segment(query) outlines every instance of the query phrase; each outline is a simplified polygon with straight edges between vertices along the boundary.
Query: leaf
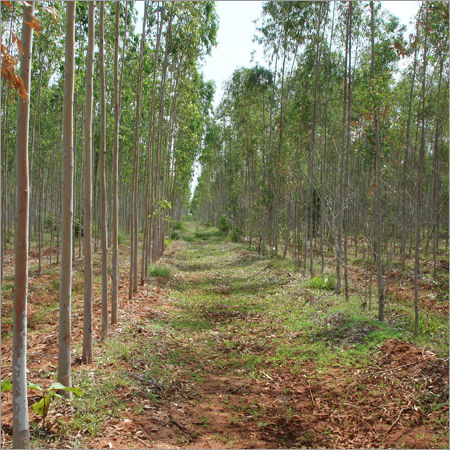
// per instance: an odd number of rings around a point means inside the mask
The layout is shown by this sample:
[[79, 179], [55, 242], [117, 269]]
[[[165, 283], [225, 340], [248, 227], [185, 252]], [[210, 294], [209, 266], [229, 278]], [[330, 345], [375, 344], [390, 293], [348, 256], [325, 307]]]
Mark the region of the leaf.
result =
[[26, 21], [23, 22], [27, 24], [32, 28], [38, 33], [42, 30], [42, 27], [38, 21], [34, 16], [32, 22]]
[[45, 416], [47, 415], [49, 407], [51, 402], [52, 394], [47, 394], [36, 403], [32, 405], [32, 407], [33, 411], [40, 415]]
[[6, 5], [10, 11], [12, 8], [12, 6], [10, 1], [2, 0], [2, 2], [1, 3]]
[[83, 395], [84, 393], [80, 388], [74, 387], [66, 387], [62, 390], [73, 392], [77, 398]]
[[59, 382], [53, 382], [48, 389], [48, 391], [53, 390], [63, 390], [67, 387], [66, 386]]
[[35, 389], [41, 391], [43, 391], [42, 387], [41, 387], [38, 385], [34, 383], [27, 383], [27, 388], [30, 389]]
[[55, 8], [50, 6], [43, 6], [44, 10], [51, 14], [53, 17], [56, 24], [58, 21], [58, 16], [57, 12]]
[[67, 387], [62, 384], [58, 382], [54, 382], [48, 389], [49, 391], [53, 391], [60, 390], [72, 392], [74, 393], [76, 397], [79, 397], [83, 395], [83, 391], [79, 388], [75, 387]]
[[7, 392], [12, 391], [13, 387], [12, 383], [7, 379], [6, 379], [1, 382], [1, 391], [3, 392]]

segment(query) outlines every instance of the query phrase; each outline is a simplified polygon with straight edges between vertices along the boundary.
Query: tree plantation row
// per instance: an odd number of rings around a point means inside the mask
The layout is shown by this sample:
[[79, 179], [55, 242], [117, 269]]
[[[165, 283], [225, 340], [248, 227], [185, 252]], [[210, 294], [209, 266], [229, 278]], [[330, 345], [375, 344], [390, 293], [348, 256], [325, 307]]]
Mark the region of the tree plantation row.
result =
[[[41, 277], [46, 267], [59, 266], [58, 352], [56, 392], [77, 393], [71, 378], [72, 270], [74, 261], [81, 262], [83, 273], [83, 334], [80, 361], [93, 363], [93, 301], [101, 302], [101, 340], [107, 340], [109, 326], [119, 323], [119, 280], [126, 276], [129, 299], [149, 280], [149, 265], [160, 259], [187, 213], [205, 224], [213, 225], [270, 258], [290, 258], [317, 283], [333, 282], [336, 294], [358, 295], [363, 309], [370, 305], [373, 278], [378, 302], [378, 319], [383, 322], [393, 273], [405, 276], [414, 287], [415, 334], [420, 333], [420, 283], [428, 262], [435, 279], [448, 248], [448, 2], [422, 2], [414, 21], [414, 33], [408, 35], [406, 28], [376, 2], [264, 2], [256, 39], [264, 49], [266, 64], [236, 69], [227, 83], [218, 108], [213, 108], [214, 83], [203, 78], [200, 66], [215, 44], [218, 21], [214, 2], [119, 2], [1, 2], [2, 83], [1, 90], [1, 243], [1, 271], [10, 261], [14, 263], [13, 351], [12, 358], [13, 448], [30, 447], [27, 381], [27, 307], [29, 258], [37, 260], [35, 277]], [[98, 299], [94, 298], [95, 254], [101, 254], [101, 291]], [[192, 201], [190, 188], [197, 159], [202, 167]], [[354, 266], [364, 266], [366, 279], [356, 278]], [[119, 259], [119, 243], [129, 248], [126, 260]]]
[[[375, 2], [266, 2], [257, 40], [264, 45], [269, 68], [257, 66], [237, 69], [227, 84], [224, 96], [213, 117], [207, 122], [204, 146], [201, 155], [202, 173], [191, 205], [196, 218], [232, 229], [235, 240], [245, 239], [259, 251], [275, 257], [290, 255], [312, 276], [326, 272], [326, 256], [334, 255], [336, 294], [342, 289], [348, 299], [350, 287], [357, 288], [363, 307], [368, 303], [362, 290], [371, 291], [372, 275], [376, 275], [379, 320], [384, 320], [384, 307], [391, 273], [396, 270], [413, 274], [415, 286], [415, 333], [419, 322], [419, 284], [423, 259], [432, 259], [435, 277], [441, 253], [448, 249], [448, 24], [448, 5], [444, 2], [423, 2], [415, 18], [415, 32], [408, 36], [398, 20]], [[354, 280], [349, 269], [350, 257], [372, 268], [364, 286]]]
[[213, 85], [203, 80], [197, 64], [215, 43], [217, 20], [213, 2], [146, 2], [141, 31], [136, 29], [137, 11], [133, 2], [27, 2], [23, 4], [2, 1], [2, 74], [6, 82], [2, 86], [3, 103], [1, 120], [2, 206], [1, 236], [2, 260], [15, 240], [15, 288], [13, 360], [13, 447], [28, 448], [29, 442], [26, 371], [26, 319], [28, 256], [31, 249], [37, 254], [39, 274], [44, 263], [44, 249], [49, 252], [48, 264], [57, 263], [61, 268], [60, 280], [58, 382], [71, 387], [71, 276], [76, 242], [84, 260], [84, 297], [83, 362], [92, 362], [93, 254], [98, 249], [102, 255], [102, 339], [107, 337], [109, 320], [114, 325], [119, 315], [118, 294], [119, 269], [118, 244], [129, 233], [131, 245], [129, 296], [146, 280], [149, 261], [157, 261], [162, 253], [173, 222], [184, 214], [190, 194], [189, 185], [197, 150], [201, 142], [203, 125], [211, 105]]

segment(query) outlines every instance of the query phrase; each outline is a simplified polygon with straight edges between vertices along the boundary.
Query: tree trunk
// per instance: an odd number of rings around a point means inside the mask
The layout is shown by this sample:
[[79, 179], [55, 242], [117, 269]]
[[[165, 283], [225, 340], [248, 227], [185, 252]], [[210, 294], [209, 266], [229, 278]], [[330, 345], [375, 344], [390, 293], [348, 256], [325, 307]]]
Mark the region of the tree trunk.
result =
[[146, 23], [147, 19], [149, 2], [146, 0], [144, 10], [143, 25], [140, 46], [139, 64], [137, 84], [136, 103], [135, 139], [134, 146], [134, 166], [132, 184], [131, 218], [131, 242], [130, 265], [129, 292], [129, 297], [131, 300], [133, 292], [137, 292], [137, 259], [138, 237], [138, 213], [137, 209], [138, 181], [139, 155], [140, 106], [141, 102], [142, 78], [143, 56], [144, 50]]
[[415, 251], [414, 289], [414, 300], [415, 320], [414, 335], [418, 336], [419, 316], [419, 296], [418, 287], [420, 263], [420, 249], [421, 235], [422, 213], [422, 187], [425, 153], [425, 113], [426, 81], [427, 55], [428, 20], [428, 5], [425, 1], [424, 46], [422, 80], [421, 107], [421, 139], [419, 153], [417, 185], [417, 199], [416, 222]]
[[405, 152], [403, 164], [403, 170], [402, 213], [402, 227], [401, 250], [401, 258], [402, 270], [405, 270], [406, 254], [407, 209], [407, 183], [408, 163], [408, 159], [410, 147], [410, 131], [412, 111], [412, 105], [417, 63], [417, 51], [418, 45], [417, 41], [418, 37], [418, 25], [416, 28], [416, 38], [414, 54], [413, 72], [409, 96], [408, 113], [406, 133], [406, 139]]
[[143, 255], [142, 256], [141, 283], [142, 285], [148, 276], [148, 262], [150, 254], [151, 240], [151, 235], [152, 227], [151, 227], [153, 211], [153, 185], [154, 181], [152, 177], [153, 169], [154, 143], [155, 104], [156, 84], [158, 61], [158, 57], [160, 48], [162, 31], [164, 21], [166, 5], [164, 1], [162, 7], [160, 14], [154, 59], [152, 87], [151, 104], [151, 116], [149, 130], [148, 147], [147, 182], [146, 190], [147, 204], [147, 212], [145, 220]]
[[440, 63], [438, 86], [437, 96], [438, 100], [436, 115], [435, 132], [433, 150], [433, 196], [432, 200], [433, 230], [433, 277], [436, 278], [437, 274], [437, 255], [439, 243], [439, 232], [440, 210], [439, 200], [440, 194], [440, 188], [441, 182], [440, 178], [439, 149], [441, 101], [441, 87], [443, 67], [443, 59], [441, 56]]
[[[16, 212], [15, 249], [15, 287], [13, 329], [12, 381], [13, 385], [13, 448], [29, 448], [29, 432], [26, 365], [27, 339], [27, 301], [28, 279], [28, 235], [29, 191], [28, 156], [28, 134], [30, 105], [28, 96], [26, 99], [18, 98], [16, 149]], [[21, 60], [20, 75], [27, 93], [30, 93], [31, 81], [31, 68], [33, 29], [25, 22], [32, 22], [33, 18], [34, 1], [29, 1], [23, 8], [22, 41], [23, 52]]]
[[59, 312], [59, 335], [58, 369], [57, 380], [66, 386], [71, 386], [71, 295], [72, 273], [72, 242], [73, 204], [73, 110], [74, 88], [74, 61], [75, 11], [76, 1], [71, 1], [66, 3], [65, 61], [64, 82], [63, 129], [63, 142], [64, 148], [62, 168], [62, 179], [63, 187], [62, 191], [61, 246], [62, 250], [61, 261]]
[[107, 236], [107, 221], [106, 198], [106, 92], [105, 75], [104, 52], [104, 2], [101, 2], [100, 11], [100, 25], [99, 30], [100, 34], [99, 53], [100, 77], [100, 98], [101, 120], [100, 143], [100, 180], [101, 202], [101, 229], [102, 269], [102, 326], [101, 337], [103, 341], [107, 337], [108, 329], [108, 259]]
[[118, 263], [118, 189], [119, 174], [118, 172], [119, 154], [119, 135], [120, 113], [120, 103], [118, 79], [119, 37], [120, 2], [116, 2], [115, 33], [114, 75], [114, 137], [113, 160], [113, 184], [112, 182], [113, 198], [112, 249], [112, 301], [111, 324], [116, 324], [118, 316], [118, 280], [119, 276]]
[[92, 299], [93, 290], [92, 247], [92, 112], [93, 90], [93, 66], [95, 35], [95, 3], [93, 0], [89, 5], [88, 44], [86, 67], [86, 91], [84, 149], [85, 166], [84, 183], [85, 188], [84, 227], [84, 305], [83, 328], [83, 349], [82, 360], [87, 363], [92, 362], [92, 352], [93, 348], [92, 333], [92, 316], [93, 312]]
[[372, 100], [374, 103], [373, 110], [375, 135], [376, 157], [376, 207], [375, 241], [377, 268], [378, 300], [378, 320], [384, 321], [384, 292], [383, 285], [382, 262], [382, 189], [381, 166], [381, 154], [378, 117], [378, 106], [376, 103], [376, 92], [374, 75], [375, 61], [374, 26], [374, 6], [373, 1], [370, 2], [371, 20], [371, 78]]
[[[350, 131], [352, 104], [351, 75], [352, 36], [350, 30], [348, 48], [348, 61], [347, 84], [347, 97], [348, 105], [346, 137], [344, 181], [344, 191], [343, 196], [344, 206], [343, 210], [344, 216], [344, 253], [343, 257], [344, 271], [344, 289], [345, 299], [348, 300], [349, 296], [349, 287], [348, 278], [349, 274], [348, 269], [348, 256], [349, 212], [349, 197], [348, 193], [349, 177], [349, 164], [350, 142]], [[349, 1], [349, 25], [351, 31], [352, 29], [352, 21], [353, 3]]]

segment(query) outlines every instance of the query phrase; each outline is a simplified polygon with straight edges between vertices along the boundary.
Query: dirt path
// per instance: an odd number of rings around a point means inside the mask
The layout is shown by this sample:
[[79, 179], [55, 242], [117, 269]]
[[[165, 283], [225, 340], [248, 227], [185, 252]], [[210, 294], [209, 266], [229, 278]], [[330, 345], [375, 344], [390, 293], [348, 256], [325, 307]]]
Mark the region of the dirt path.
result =
[[[95, 347], [96, 363], [89, 367], [76, 365], [73, 384], [84, 388], [85, 397], [68, 405], [56, 405], [52, 429], [45, 434], [34, 433], [36, 441], [41, 447], [130, 448], [320, 448], [374, 448], [378, 447], [443, 448], [448, 443], [448, 364], [433, 353], [398, 340], [402, 329], [376, 323], [369, 312], [361, 313], [357, 303], [345, 304], [328, 292], [309, 289], [309, 282], [282, 262], [265, 260], [239, 244], [226, 241], [214, 230], [201, 228], [196, 230], [190, 225], [184, 231], [185, 240], [176, 243], [172, 252], [160, 262], [171, 271], [170, 277], [160, 277], [150, 286], [144, 286], [133, 301], [125, 301], [127, 288], [124, 280], [121, 292], [123, 317], [106, 344]], [[31, 364], [32, 375], [52, 370]]]

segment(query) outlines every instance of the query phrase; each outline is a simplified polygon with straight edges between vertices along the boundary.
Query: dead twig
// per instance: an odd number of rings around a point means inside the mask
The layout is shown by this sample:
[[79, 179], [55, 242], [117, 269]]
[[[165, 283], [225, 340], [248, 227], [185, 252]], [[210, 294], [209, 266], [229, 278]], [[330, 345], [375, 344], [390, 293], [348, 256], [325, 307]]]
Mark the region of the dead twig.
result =
[[314, 407], [317, 407], [317, 405], [315, 401], [314, 397], [310, 388], [310, 386], [308, 383], [308, 388], [311, 400]]
[[402, 414], [407, 408], [402, 408], [399, 413], [396, 419], [390, 426], [384, 434], [384, 437], [386, 437], [386, 436], [391, 430], [399, 420]]

